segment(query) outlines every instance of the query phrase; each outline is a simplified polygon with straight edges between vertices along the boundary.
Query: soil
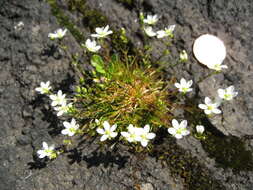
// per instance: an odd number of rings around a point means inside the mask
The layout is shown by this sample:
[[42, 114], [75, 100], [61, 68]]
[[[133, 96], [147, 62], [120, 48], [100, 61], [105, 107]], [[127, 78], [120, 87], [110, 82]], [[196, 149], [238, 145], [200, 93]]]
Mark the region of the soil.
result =
[[[0, 142], [0, 190], [101, 190], [210, 190], [222, 189], [237, 190], [253, 190], [253, 161], [252, 157], [253, 145], [253, 66], [253, 24], [253, 5], [251, 0], [147, 0], [47, 0], [2, 0], [0, 4]], [[181, 140], [176, 140], [168, 135], [158, 142], [152, 152], [148, 154], [134, 153], [128, 151], [123, 145], [119, 145], [116, 150], [107, 148], [101, 149], [96, 139], [89, 139], [83, 136], [79, 146], [75, 146], [52, 162], [41, 162], [36, 155], [36, 151], [41, 148], [42, 140], [52, 144], [61, 144], [63, 139], [60, 133], [62, 126], [61, 122], [52, 111], [47, 98], [39, 95], [34, 90], [41, 82], [50, 80], [53, 86], [67, 93], [72, 92], [76, 77], [71, 66], [72, 58], [57, 48], [47, 35], [60, 27], [68, 27], [68, 32], [63, 42], [69, 49], [71, 54], [81, 53], [80, 43], [87, 38], [98, 22], [110, 24], [115, 30], [124, 27], [128, 37], [136, 47], [143, 46], [143, 41], [137, 20], [140, 10], [146, 13], [159, 14], [161, 17], [157, 29], [176, 23], [175, 37], [172, 43], [171, 55], [164, 59], [169, 63], [174, 63], [180, 51], [185, 49], [189, 54], [189, 61], [184, 64], [180, 64], [173, 68], [167, 67], [168, 78], [175, 71], [179, 80], [182, 76], [197, 82], [210, 71], [198, 63], [192, 53], [192, 45], [195, 39], [201, 34], [210, 33], [220, 37], [224, 42], [227, 48], [227, 57], [224, 62], [229, 68], [223, 73], [210, 77], [203, 82], [195, 85], [196, 93], [192, 95], [199, 98], [199, 104], [206, 96], [215, 97], [218, 88], [234, 85], [239, 94], [233, 102], [222, 105], [222, 115], [205, 120], [209, 137], [207, 141], [202, 141], [190, 136]], [[158, 58], [165, 47], [157, 40], [152, 40], [153, 59]], [[24, 22], [23, 26], [15, 27], [20, 22]]]

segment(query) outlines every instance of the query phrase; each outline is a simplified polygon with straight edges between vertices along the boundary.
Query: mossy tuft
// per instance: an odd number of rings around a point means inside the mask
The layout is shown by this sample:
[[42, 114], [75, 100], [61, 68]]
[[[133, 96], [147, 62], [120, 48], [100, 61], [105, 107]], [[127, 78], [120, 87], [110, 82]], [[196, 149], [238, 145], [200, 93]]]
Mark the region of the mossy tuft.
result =
[[233, 169], [234, 172], [245, 171], [252, 171], [253, 169], [253, 159], [251, 151], [247, 150], [245, 146], [245, 143], [237, 137], [233, 136], [220, 136], [209, 133], [205, 141], [202, 141], [203, 148], [204, 148], [211, 158], [215, 158], [216, 162], [217, 162], [219, 167], [225, 168], [229, 168]]

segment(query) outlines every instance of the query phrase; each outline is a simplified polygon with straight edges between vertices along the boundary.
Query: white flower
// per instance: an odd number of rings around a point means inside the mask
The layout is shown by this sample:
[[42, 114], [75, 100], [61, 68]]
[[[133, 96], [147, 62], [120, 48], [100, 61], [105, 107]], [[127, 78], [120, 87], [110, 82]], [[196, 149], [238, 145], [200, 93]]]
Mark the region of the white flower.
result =
[[146, 18], [142, 21], [146, 24], [152, 25], [156, 24], [156, 23], [158, 20], [158, 16], [156, 15], [147, 15], [147, 18]]
[[229, 86], [228, 88], [224, 89], [218, 89], [218, 93], [219, 97], [225, 100], [231, 101], [229, 100], [231, 100], [238, 95], [238, 92], [235, 92], [234, 87], [235, 86]]
[[203, 134], [203, 133], [205, 129], [203, 125], [197, 125], [196, 128], [197, 133], [202, 134]]
[[179, 58], [180, 56], [180, 61], [183, 62], [187, 61], [188, 59], [188, 55], [186, 51], [184, 50], [180, 53]]
[[204, 110], [205, 114], [209, 115], [210, 114], [214, 113], [215, 114], [220, 114], [221, 112], [220, 108], [219, 110], [218, 108], [220, 104], [220, 102], [212, 102], [212, 101], [209, 97], [205, 97], [205, 104], [199, 104], [198, 106], [199, 108]]
[[49, 38], [53, 40], [54, 39], [62, 39], [65, 35], [67, 31], [67, 29], [64, 29], [64, 30], [60, 28], [58, 29], [53, 33], [49, 33], [48, 36]]
[[50, 81], [45, 82], [47, 83], [42, 82], [40, 83], [40, 87], [34, 89], [37, 91], [41, 93], [42, 94], [48, 94], [49, 93], [51, 88], [50, 83]]
[[56, 154], [54, 150], [55, 149], [54, 145], [48, 146], [49, 145], [45, 142], [43, 142], [42, 145], [43, 149], [37, 151], [37, 153], [39, 156], [39, 158], [49, 157], [49, 159], [52, 159], [56, 157]]
[[63, 94], [62, 95], [62, 91], [60, 89], [57, 94], [54, 94], [49, 96], [52, 101], [51, 105], [53, 106], [53, 107], [58, 105], [62, 105], [66, 104], [66, 101], [65, 96], [67, 95]]
[[104, 121], [103, 124], [104, 129], [100, 128], [99, 128], [95, 131], [98, 131], [96, 132], [102, 135], [100, 139], [100, 141], [105, 141], [106, 139], [110, 139], [116, 137], [118, 133], [116, 132], [114, 132], [117, 127], [117, 125], [115, 124], [111, 126], [110, 125], [108, 122], [109, 121]]
[[134, 127], [131, 123], [128, 127], [128, 132], [121, 132], [121, 134], [128, 142], [132, 142], [141, 141], [141, 137], [140, 136], [141, 132], [141, 128]]
[[174, 84], [176, 88], [178, 88], [180, 92], [186, 93], [192, 91], [192, 88], [189, 88], [192, 86], [193, 82], [192, 80], [188, 81], [186, 81], [183, 77], [180, 81], [180, 83], [176, 83]]
[[168, 36], [173, 37], [173, 32], [175, 28], [176, 25], [170, 25], [169, 27], [164, 29], [165, 30], [161, 30], [157, 31], [157, 38], [163, 38]]
[[150, 26], [146, 27], [144, 27], [144, 31], [146, 34], [147, 35], [150, 37], [152, 37], [156, 36], [156, 32], [154, 32], [152, 27]]
[[64, 114], [68, 113], [71, 108], [73, 107], [72, 103], [67, 104], [66, 100], [65, 102], [63, 102], [60, 106], [54, 107], [55, 111], [57, 111], [57, 115], [58, 117], [63, 115]]
[[109, 29], [109, 25], [108, 25], [104, 27], [98, 27], [95, 29], [96, 33], [97, 34], [91, 34], [92, 37], [99, 38], [103, 38], [107, 36], [108, 35], [114, 33], [110, 30]]
[[218, 71], [222, 71], [220, 70], [225, 69], [229, 68], [225, 65], [222, 65], [222, 63], [218, 63], [214, 64], [207, 64], [206, 66], [211, 69]]
[[141, 129], [140, 134], [140, 142], [143, 147], [146, 147], [149, 141], [150, 140], [154, 138], [155, 138], [156, 134], [155, 136], [155, 133], [149, 132], [150, 131], [150, 127], [148, 124], [144, 126], [145, 127]]
[[85, 43], [85, 47], [91, 52], [96, 52], [102, 47], [99, 45], [97, 45], [95, 40], [91, 41], [90, 39], [87, 39]]
[[65, 128], [66, 129], [64, 129], [60, 132], [64, 135], [72, 136], [76, 134], [79, 128], [79, 127], [78, 123], [77, 125], [75, 120], [76, 119], [72, 118], [71, 122], [66, 122], [68, 121], [63, 122], [63, 124]]
[[177, 120], [175, 119], [173, 119], [172, 122], [172, 127], [170, 128], [168, 128], [168, 132], [172, 135], [178, 139], [181, 139], [182, 137], [190, 134], [190, 133], [191, 132], [186, 129], [187, 125], [187, 120], [184, 120], [179, 124]]

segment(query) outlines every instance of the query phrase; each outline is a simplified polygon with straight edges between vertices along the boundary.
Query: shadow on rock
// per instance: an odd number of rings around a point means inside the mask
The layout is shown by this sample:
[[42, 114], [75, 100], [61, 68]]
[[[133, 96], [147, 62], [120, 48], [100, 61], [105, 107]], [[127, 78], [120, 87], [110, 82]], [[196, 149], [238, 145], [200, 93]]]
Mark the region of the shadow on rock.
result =
[[92, 155], [82, 155], [82, 150], [79, 150], [75, 148], [75, 149], [70, 150], [69, 153], [68, 158], [70, 159], [69, 163], [71, 164], [75, 163], [79, 163], [83, 160], [87, 163], [87, 167], [89, 168], [93, 167], [97, 167], [101, 165], [103, 165], [105, 168], [110, 167], [114, 165], [118, 165], [118, 169], [120, 169], [124, 168], [129, 158], [129, 156], [123, 156], [117, 153], [113, 153], [109, 151], [105, 152], [102, 152], [97, 149], [90, 154]]
[[43, 51], [41, 53], [42, 56], [53, 57], [60, 59], [61, 57], [58, 50], [58, 46], [57, 46], [53, 44], [51, 45], [50, 45], [43, 49]]
[[32, 162], [27, 163], [27, 165], [28, 165], [30, 170], [39, 170], [45, 168], [47, 165], [47, 163], [39, 160], [35, 160]]
[[41, 110], [44, 115], [43, 118], [43, 120], [47, 121], [49, 124], [48, 129], [49, 127], [49, 131], [48, 133], [52, 136], [56, 136], [60, 134], [61, 134], [61, 130], [64, 128], [60, 125], [59, 126], [60, 121], [56, 115], [52, 112], [52, 110], [43, 108], [42, 110]]
[[107, 153], [102, 152], [94, 151], [91, 156], [85, 156], [84, 155], [83, 160], [87, 162], [88, 166], [88, 168], [93, 167], [97, 167], [102, 164], [105, 168], [113, 166], [114, 164], [118, 166], [118, 169], [120, 169], [124, 168], [126, 163], [127, 163], [129, 156], [123, 156], [119, 154], [115, 154], [109, 151], [105, 152]]
[[69, 151], [70, 155], [69, 153], [68, 158], [70, 159], [69, 164], [71, 164], [71, 165], [75, 163], [80, 163], [82, 160], [82, 151], [81, 151], [76, 148]]
[[205, 119], [203, 122], [205, 125], [208, 132], [207, 133], [207, 139], [201, 142], [204, 149], [209, 155], [210, 157], [215, 159], [217, 163], [218, 166], [224, 168], [231, 168], [233, 172], [246, 171], [252, 171], [253, 169], [253, 160], [252, 151], [248, 150], [244, 140], [237, 137], [231, 135], [227, 136], [226, 136], [218, 130], [211, 124], [209, 120]]

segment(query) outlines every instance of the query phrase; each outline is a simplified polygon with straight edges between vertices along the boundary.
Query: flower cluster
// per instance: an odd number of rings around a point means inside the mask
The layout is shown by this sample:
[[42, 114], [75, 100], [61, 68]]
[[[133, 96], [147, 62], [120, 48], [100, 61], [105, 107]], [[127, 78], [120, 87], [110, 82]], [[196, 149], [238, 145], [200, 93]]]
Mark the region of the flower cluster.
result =
[[221, 110], [217, 108], [221, 105], [222, 101], [230, 101], [239, 94], [234, 90], [234, 86], [229, 86], [228, 88], [224, 89], [218, 89], [218, 96], [216, 101], [212, 101], [209, 97], [205, 97], [205, 101], [204, 99], [205, 104], [199, 104], [199, 108], [204, 110], [204, 113], [208, 115], [213, 114], [220, 114], [221, 112]]
[[238, 92], [235, 92], [234, 86], [229, 86], [228, 88], [224, 89], [218, 89], [218, 91], [217, 91], [220, 98], [224, 100], [230, 101], [231, 100], [238, 95]]
[[[109, 35], [113, 33], [110, 29], [109, 31], [109, 25], [108, 25], [104, 27], [97, 27], [95, 30], [96, 33], [95, 34], [91, 34], [91, 37], [99, 39], [101, 39], [105, 38]], [[94, 53], [98, 52], [101, 48], [101, 46], [96, 44], [98, 43], [94, 40], [87, 39], [84, 46], [88, 49], [87, 50], [93, 53]]]
[[151, 139], [155, 138], [155, 133], [150, 132], [150, 125], [145, 125], [144, 128], [142, 128], [134, 127], [131, 123], [128, 127], [128, 131], [126, 132], [121, 132], [121, 134], [127, 141], [131, 143], [140, 142], [143, 147], [146, 147], [148, 143]]
[[[128, 127], [128, 131], [126, 132], [121, 132], [122, 137], [128, 141], [128, 142], [133, 143], [140, 142], [143, 147], [146, 147], [149, 141], [155, 137], [155, 133], [150, 132], [150, 127], [149, 125], [145, 125], [144, 128], [140, 128], [134, 127], [131, 123]], [[106, 141], [104, 140], [115, 138], [118, 134], [119, 133], [115, 132], [117, 125], [115, 124], [111, 126], [110, 125], [108, 121], [104, 121], [103, 124], [103, 128], [97, 128], [97, 133], [98, 133], [103, 136], [101, 136], [100, 141]]]
[[[143, 18], [143, 23], [146, 24], [143, 29], [146, 35], [150, 37], [154, 37], [156, 36], [158, 38], [171, 37], [172, 39], [173, 35], [173, 32], [175, 28], [175, 25], [171, 25], [167, 27], [166, 26], [163, 30], [159, 30], [156, 32], [154, 31], [152, 25], [154, 25], [158, 22], [159, 18], [158, 15], [147, 15], [147, 17], [145, 18]], [[143, 13], [142, 14], [143, 16]]]
[[66, 95], [62, 93], [62, 91], [60, 90], [56, 93], [58, 94], [53, 94], [49, 95], [49, 98], [52, 100], [51, 105], [53, 107], [56, 112], [57, 110], [57, 116], [62, 116], [63, 114], [67, 114], [70, 110], [72, 107], [72, 103], [67, 103]]
[[[50, 81], [45, 82], [47, 83], [42, 82], [40, 83], [40, 87], [35, 88], [35, 90], [39, 92], [40, 94], [44, 94], [48, 95], [51, 100], [51, 105], [56, 112], [57, 110], [57, 116], [62, 116], [63, 114], [67, 114], [73, 108], [72, 103], [67, 103], [66, 94], [63, 94], [61, 90], [58, 91], [57, 94], [53, 94], [50, 90], [53, 88], [50, 85]], [[72, 118], [71, 122], [64, 121], [62, 125], [66, 128], [60, 132], [64, 135], [70, 136], [70, 137], [75, 135], [82, 132], [79, 130], [79, 126], [74, 118]], [[43, 142], [42, 145], [42, 149], [37, 151], [39, 158], [49, 157], [47, 158], [52, 159], [56, 158], [59, 153], [55, 151], [55, 147], [54, 145], [48, 146], [47, 142]]]
[[[56, 112], [58, 117], [63, 116], [67, 116], [62, 123], [64, 127], [60, 133], [70, 138], [76, 135], [90, 132], [88, 128], [90, 127], [95, 133], [100, 135], [100, 141], [103, 142], [107, 140], [123, 140], [136, 146], [147, 147], [150, 142], [155, 138], [159, 126], [167, 127], [168, 133], [177, 139], [181, 139], [191, 133], [188, 125], [188, 121], [183, 119], [179, 122], [172, 113], [169, 118], [165, 118], [163, 123], [153, 122], [153, 115], [149, 115], [151, 119], [147, 120], [143, 124], [142, 116], [132, 122], [128, 119], [123, 122], [121, 120], [125, 115], [121, 116], [117, 106], [124, 102], [122, 112], [126, 112], [133, 114], [135, 110], [139, 109], [140, 102], [145, 105], [144, 113], [148, 112], [150, 107], [156, 108], [153, 104], [157, 103], [162, 106], [166, 117], [168, 116], [166, 112], [171, 104], [164, 106], [165, 102], [164, 99], [155, 99], [160, 95], [166, 98], [168, 94], [161, 95], [159, 89], [164, 90], [163, 87], [166, 82], [162, 83], [162, 87], [156, 86], [151, 89], [152, 83], [141, 83], [137, 83], [144, 78], [131, 79], [135, 82], [126, 85], [122, 81], [116, 83], [121, 89], [130, 88], [122, 93], [115, 93], [115, 87], [109, 90], [114, 92], [109, 97], [109, 103], [110, 113], [114, 114], [113, 116], [103, 115], [105, 109], [101, 111], [95, 106], [95, 112], [90, 112], [88, 116], [82, 109], [77, 115], [72, 114], [79, 108], [74, 107], [78, 101], [76, 97], [71, 100], [66, 98], [66, 94], [59, 90], [54, 94], [50, 85], [50, 81], [45, 82], [41, 82], [39, 87], [34, 89], [41, 94], [47, 95], [51, 101], [51, 105]], [[198, 39], [194, 45], [194, 52], [198, 60], [209, 68], [218, 71], [225, 69], [227, 65], [222, 65], [222, 61], [225, 59], [223, 45], [217, 38], [205, 34], [204, 38]], [[92, 81], [95, 83], [94, 92], [97, 84], [99, 84], [99, 99], [95, 99], [103, 102], [104, 98], [101, 94], [104, 93], [108, 96], [103, 85], [114, 81], [109, 75], [114, 72], [117, 73], [117, 78], [125, 77], [115, 63], [119, 58], [115, 56], [113, 61], [106, 65], [109, 69], [105, 69], [102, 58], [97, 55], [93, 55], [91, 62], [95, 69], [92, 73]], [[215, 101], [206, 96], [203, 103], [197, 106], [203, 110], [206, 115], [221, 114], [221, 109], [219, 108], [223, 101], [230, 101], [239, 94], [232, 85], [227, 88], [217, 90], [218, 95]], [[173, 38], [173, 33], [175, 29], [175, 25], [171, 25], [161, 30], [154, 31], [153, 26], [157, 23], [159, 19], [158, 15], [148, 15], [145, 19], [142, 13], [141, 16], [144, 32], [149, 37], [166, 38], [164, 37]], [[109, 35], [113, 33], [108, 26], [102, 27], [97, 27], [94, 34], [91, 34], [83, 46], [90, 52], [95, 53], [99, 51], [103, 46], [103, 40]], [[176, 101], [179, 96], [193, 91], [193, 80], [188, 80], [181, 78], [179, 82], [174, 83], [174, 85], [180, 93], [171, 93], [176, 96]], [[50, 160], [56, 158], [59, 153], [55, 149], [54, 145], [49, 146], [46, 142], [42, 142], [42, 149], [37, 151], [38, 157], [43, 158], [48, 157]], [[210, 46], [220, 45], [221, 54], [217, 57], [213, 57], [202, 51], [203, 45], [207, 42], [204, 40], [213, 40]], [[49, 33], [48, 36], [51, 39], [61, 39], [66, 35], [67, 29], [58, 29], [53, 33]], [[195, 125], [195, 136], [198, 138], [204, 137], [205, 127], [202, 125]], [[184, 49], [179, 56], [179, 63], [185, 63], [188, 59], [188, 55]], [[83, 116], [89, 118], [88, 127], [82, 125], [77, 123], [82, 120]], [[113, 105], [112, 96], [116, 96], [123, 97], [124, 101], [118, 102]], [[84, 106], [87, 97], [83, 92], [81, 102]], [[96, 104], [93, 98], [92, 101], [86, 101], [90, 104]], [[115, 122], [113, 125], [110, 125], [111, 120]], [[143, 73], [139, 74], [135, 68], [138, 77]], [[152, 106], [145, 106], [153, 102]], [[125, 99], [126, 94], [131, 96]], [[84, 92], [89, 94], [89, 89]], [[130, 68], [122, 67], [126, 70]], [[99, 115], [95, 114], [99, 110]], [[153, 82], [152, 77], [149, 81]], [[135, 76], [128, 73], [126, 73], [131, 76]], [[137, 86], [138, 89], [132, 88]], [[95, 96], [94, 94], [89, 96]], [[106, 107], [105, 103], [103, 106]]]

